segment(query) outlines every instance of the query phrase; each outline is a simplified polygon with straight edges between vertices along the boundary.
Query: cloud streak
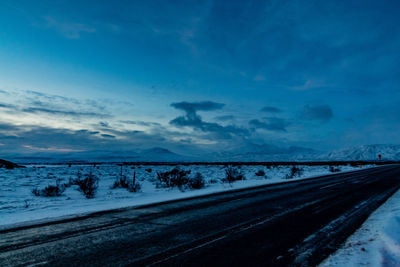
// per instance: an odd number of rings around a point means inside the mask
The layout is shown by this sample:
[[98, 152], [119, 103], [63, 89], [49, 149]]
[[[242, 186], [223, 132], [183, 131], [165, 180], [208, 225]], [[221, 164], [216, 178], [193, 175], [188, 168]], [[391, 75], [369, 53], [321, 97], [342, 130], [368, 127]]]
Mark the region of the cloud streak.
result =
[[23, 112], [35, 114], [39, 113], [40, 114], [47, 114], [57, 116], [61, 116], [82, 117], [106, 118], [112, 117], [110, 116], [112, 115], [92, 112], [85, 112], [75, 111], [69, 110], [71, 111], [65, 110], [58, 110], [54, 109], [42, 108], [31, 107], [29, 108], [22, 109]]

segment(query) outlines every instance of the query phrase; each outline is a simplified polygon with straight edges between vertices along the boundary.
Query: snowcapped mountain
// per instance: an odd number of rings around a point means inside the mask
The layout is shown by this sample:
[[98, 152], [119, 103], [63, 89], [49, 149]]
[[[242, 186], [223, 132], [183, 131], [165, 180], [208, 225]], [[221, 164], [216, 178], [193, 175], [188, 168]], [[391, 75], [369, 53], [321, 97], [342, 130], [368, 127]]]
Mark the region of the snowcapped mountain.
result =
[[379, 154], [382, 155], [382, 160], [400, 160], [400, 145], [389, 145], [377, 144], [375, 145], [366, 145], [355, 147], [348, 148], [337, 150], [318, 156], [318, 159], [323, 160], [377, 160]]
[[308, 148], [292, 146], [287, 148], [274, 145], [266, 144], [261, 145], [252, 143], [248, 143], [248, 144], [232, 149], [216, 153], [209, 154], [204, 157], [206, 161], [259, 161], [257, 162], [266, 161], [277, 161], [300, 160], [308, 160], [313, 158], [319, 153], [315, 150]]
[[214, 154], [213, 160], [220, 161], [319, 161], [348, 161], [371, 160], [377, 160], [379, 153], [382, 157], [382, 160], [400, 160], [400, 145], [366, 145], [341, 149], [326, 153], [320, 152], [309, 148], [299, 147], [293, 147], [284, 148], [273, 145], [266, 145], [248, 144], [248, 145], [235, 149]]
[[292, 146], [288, 147], [282, 147], [270, 144], [260, 144], [248, 143], [237, 147], [218, 152], [208, 152], [198, 155], [182, 155], [161, 147], [157, 147], [132, 151], [120, 151], [116, 152], [108, 151], [94, 151], [60, 154], [47, 154], [42, 153], [38, 154], [22, 155], [8, 155], [7, 159], [11, 160], [18, 163], [50, 163], [73, 162], [178, 162], [182, 162], [243, 161], [253, 162], [272, 161], [340, 161], [377, 160], [380, 153], [382, 156], [382, 160], [400, 160], [400, 145], [367, 145], [336, 150], [328, 153], [324, 153], [309, 148]]

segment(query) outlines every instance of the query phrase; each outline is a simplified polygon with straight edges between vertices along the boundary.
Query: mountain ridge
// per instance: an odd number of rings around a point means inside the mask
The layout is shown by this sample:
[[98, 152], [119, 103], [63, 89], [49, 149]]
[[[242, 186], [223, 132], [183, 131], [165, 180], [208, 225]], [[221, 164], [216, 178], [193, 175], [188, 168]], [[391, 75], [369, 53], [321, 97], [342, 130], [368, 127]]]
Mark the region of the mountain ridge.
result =
[[339, 149], [328, 152], [322, 152], [310, 148], [295, 146], [283, 147], [267, 144], [257, 144], [251, 143], [249, 144], [218, 152], [208, 152], [196, 155], [183, 155], [162, 147], [156, 147], [131, 151], [121, 151], [117, 152], [107, 151], [94, 151], [60, 154], [38, 154], [13, 156], [11, 155], [7, 158], [18, 163], [50, 163], [73, 162], [142, 162], [191, 162], [196, 161], [200, 162], [223, 161], [252, 161], [256, 162], [279, 161], [341, 161], [378, 160], [378, 154], [382, 155], [382, 160], [400, 160], [400, 145], [380, 144], [358, 146]]

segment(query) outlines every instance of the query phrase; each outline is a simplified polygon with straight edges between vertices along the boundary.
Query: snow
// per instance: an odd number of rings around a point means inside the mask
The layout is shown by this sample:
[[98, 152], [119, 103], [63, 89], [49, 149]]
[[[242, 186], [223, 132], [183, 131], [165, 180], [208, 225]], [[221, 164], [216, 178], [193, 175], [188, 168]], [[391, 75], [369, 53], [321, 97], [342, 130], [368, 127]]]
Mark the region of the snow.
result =
[[382, 161], [395, 161], [400, 160], [400, 145], [380, 144], [349, 147], [331, 151], [319, 151], [303, 147], [282, 147], [271, 144], [261, 144], [248, 143], [230, 149], [218, 152], [200, 151], [196, 153], [188, 155], [175, 152], [162, 147], [155, 147], [147, 149], [112, 152], [108, 151], [94, 151], [59, 153], [42, 152], [26, 155], [20, 155], [10, 154], [1, 156], [19, 164], [32, 163], [40, 164], [44, 162], [49, 163], [53, 163], [71, 162], [75, 163], [114, 162], [188, 162], [250, 162], [305, 161], [370, 161], [379, 160], [378, 155], [382, 156]]
[[[172, 189], [156, 187], [156, 172], [171, 170], [173, 166], [123, 166], [123, 173], [131, 178], [136, 171], [136, 180], [141, 184], [142, 190], [136, 193], [130, 192], [122, 188], [110, 189], [116, 178], [120, 176], [121, 167], [116, 164], [102, 164], [95, 167], [88, 165], [29, 165], [25, 168], [20, 168], [9, 170], [0, 168], [0, 224], [3, 228], [7, 225], [57, 217], [127, 207], [195, 196], [241, 188], [293, 180], [285, 179], [290, 170], [291, 166], [279, 166], [268, 168], [264, 166], [241, 166], [241, 169], [247, 179], [229, 184], [221, 181], [225, 176], [225, 165], [200, 165], [178, 166], [185, 170], [191, 170], [191, 178], [198, 172], [202, 174], [206, 181], [206, 187], [199, 190], [184, 190], [183, 192], [176, 188]], [[82, 193], [78, 191], [75, 185], [68, 187], [60, 197], [37, 197], [32, 194], [33, 188], [43, 188], [50, 184], [55, 186], [57, 179], [61, 183], [68, 183], [69, 179], [77, 177], [78, 171], [82, 174], [93, 172], [99, 179], [99, 186], [95, 198], [87, 200]], [[331, 173], [328, 166], [300, 166], [304, 169], [302, 176], [293, 179], [302, 179]], [[340, 166], [341, 171], [350, 171], [356, 168], [348, 166]], [[259, 177], [254, 174], [260, 170], [264, 170], [266, 177]], [[150, 173], [145, 169], [151, 169]]]
[[353, 235], [349, 237], [341, 248], [320, 264], [320, 267], [345, 266], [400, 266], [400, 189], [380, 207], [374, 212], [370, 216], [358, 230]]
[[381, 145], [377, 144], [375, 145], [366, 145], [354, 147], [347, 148], [333, 151], [329, 153], [320, 155], [317, 158], [321, 160], [378, 160], [378, 155], [382, 155], [382, 160], [400, 160], [400, 145]]

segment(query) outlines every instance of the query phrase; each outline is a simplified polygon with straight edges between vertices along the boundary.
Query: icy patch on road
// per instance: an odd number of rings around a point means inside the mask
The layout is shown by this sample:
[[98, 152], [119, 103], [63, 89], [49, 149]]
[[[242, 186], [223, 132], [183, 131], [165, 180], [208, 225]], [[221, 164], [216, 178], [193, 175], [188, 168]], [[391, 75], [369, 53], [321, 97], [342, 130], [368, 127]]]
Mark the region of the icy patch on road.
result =
[[[156, 172], [172, 170], [173, 166], [123, 166], [123, 174], [132, 179], [134, 171], [136, 175], [136, 179], [141, 185], [141, 192], [133, 193], [122, 188], [110, 189], [115, 180], [121, 173], [121, 167], [116, 164], [106, 164], [94, 166], [88, 165], [50, 165], [46, 166], [32, 165], [22, 168], [10, 170], [0, 169], [0, 226], [62, 216], [120, 208], [184, 198], [235, 189], [295, 180], [309, 178], [331, 173], [328, 166], [301, 166], [303, 172], [301, 176], [293, 179], [285, 179], [290, 172], [291, 166], [277, 166], [273, 167], [257, 166], [241, 166], [240, 168], [246, 178], [244, 181], [237, 181], [231, 184], [222, 182], [225, 175], [226, 166], [220, 165], [198, 165], [180, 166], [181, 169], [190, 170], [192, 176], [200, 172], [205, 179], [206, 187], [199, 190], [187, 190], [183, 192], [178, 189], [156, 188]], [[77, 177], [78, 173], [83, 174], [93, 172], [99, 179], [99, 186], [94, 199], [86, 199], [82, 193], [77, 190], [77, 186], [73, 185], [67, 188], [65, 192], [60, 197], [37, 197], [32, 194], [33, 188], [43, 188], [49, 185], [55, 185], [57, 180], [62, 184]], [[341, 171], [359, 170], [360, 167], [340, 166]], [[260, 170], [264, 171], [267, 176], [257, 176], [256, 173]]]
[[351, 236], [347, 239], [343, 247], [320, 264], [320, 267], [343, 266], [382, 266], [386, 267], [393, 266], [400, 266], [400, 189], [379, 208], [374, 212], [370, 216], [358, 230]]

